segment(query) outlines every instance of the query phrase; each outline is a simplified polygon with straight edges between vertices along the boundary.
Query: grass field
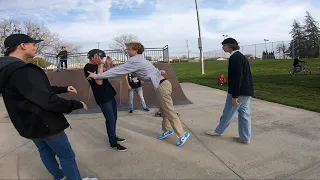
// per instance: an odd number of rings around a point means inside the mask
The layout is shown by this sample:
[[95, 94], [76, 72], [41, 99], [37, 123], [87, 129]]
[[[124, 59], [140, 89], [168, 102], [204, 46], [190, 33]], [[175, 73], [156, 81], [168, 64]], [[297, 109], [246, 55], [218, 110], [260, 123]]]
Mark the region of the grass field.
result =
[[[253, 97], [269, 101], [287, 105], [305, 109], [317, 112], [320, 112], [320, 59], [306, 59], [306, 66], [310, 68], [312, 72], [311, 74], [298, 74], [294, 76], [290, 76], [288, 73], [294, 60], [256, 60], [250, 61], [251, 69], [253, 75], [255, 96]], [[173, 67], [180, 82], [190, 82], [210, 87], [227, 90], [227, 86], [220, 86], [216, 84], [218, 76], [223, 73], [227, 78], [227, 71], [228, 61], [210, 61], [205, 63], [205, 75], [201, 75], [200, 67], [200, 63], [185, 63], [173, 64]]]

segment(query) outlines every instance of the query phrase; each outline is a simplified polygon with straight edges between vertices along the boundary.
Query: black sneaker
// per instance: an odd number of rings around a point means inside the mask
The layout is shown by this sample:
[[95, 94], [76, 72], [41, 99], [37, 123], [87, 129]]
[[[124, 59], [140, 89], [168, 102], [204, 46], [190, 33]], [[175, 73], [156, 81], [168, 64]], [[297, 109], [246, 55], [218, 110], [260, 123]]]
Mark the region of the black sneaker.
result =
[[133, 113], [133, 110], [130, 110], [129, 113]]
[[125, 142], [127, 140], [123, 138], [118, 138], [117, 136], [117, 141], [120, 142]]
[[145, 108], [144, 111], [148, 111], [146, 112], [151, 111], [147, 108]]
[[127, 151], [127, 148], [120, 145], [121, 144], [117, 144], [114, 146], [110, 146], [113, 148], [118, 150], [119, 151], [123, 152]]

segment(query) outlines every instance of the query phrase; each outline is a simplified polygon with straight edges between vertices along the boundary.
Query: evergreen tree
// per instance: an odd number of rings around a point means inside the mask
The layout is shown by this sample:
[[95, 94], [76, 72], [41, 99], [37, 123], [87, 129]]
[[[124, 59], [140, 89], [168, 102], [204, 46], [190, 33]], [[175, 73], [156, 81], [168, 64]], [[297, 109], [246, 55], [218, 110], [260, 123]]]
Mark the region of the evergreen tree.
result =
[[294, 56], [307, 57], [308, 51], [307, 53], [306, 43], [307, 41], [305, 33], [303, 28], [298, 21], [294, 20], [292, 25], [292, 29], [289, 34], [291, 34], [292, 38], [293, 38], [291, 42], [290, 43], [288, 50], [288, 56], [292, 57], [292, 58], [296, 57]]
[[320, 36], [319, 24], [311, 15], [307, 10], [305, 18], [305, 23], [304, 27], [306, 39], [307, 43], [306, 42], [307, 53], [307, 57], [312, 57], [314, 58], [319, 57], [319, 34]]

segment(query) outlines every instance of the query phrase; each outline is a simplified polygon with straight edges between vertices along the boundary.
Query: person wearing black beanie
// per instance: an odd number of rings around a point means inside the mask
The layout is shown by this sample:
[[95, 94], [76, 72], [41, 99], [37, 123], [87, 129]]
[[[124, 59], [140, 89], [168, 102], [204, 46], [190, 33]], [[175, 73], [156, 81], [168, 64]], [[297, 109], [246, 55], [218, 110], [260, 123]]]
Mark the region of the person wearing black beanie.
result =
[[239, 51], [240, 48], [237, 41], [232, 38], [226, 38], [222, 43], [224, 51], [230, 53], [228, 68], [228, 92], [225, 105], [222, 116], [220, 118], [220, 124], [215, 128], [217, 129], [205, 132], [209, 135], [214, 136], [221, 136], [225, 131], [230, 124], [233, 117], [236, 112], [238, 112], [239, 137], [234, 137], [233, 139], [238, 142], [245, 144], [249, 144], [251, 136], [251, 121], [250, 102], [251, 98], [254, 94], [252, 76], [248, 59]]

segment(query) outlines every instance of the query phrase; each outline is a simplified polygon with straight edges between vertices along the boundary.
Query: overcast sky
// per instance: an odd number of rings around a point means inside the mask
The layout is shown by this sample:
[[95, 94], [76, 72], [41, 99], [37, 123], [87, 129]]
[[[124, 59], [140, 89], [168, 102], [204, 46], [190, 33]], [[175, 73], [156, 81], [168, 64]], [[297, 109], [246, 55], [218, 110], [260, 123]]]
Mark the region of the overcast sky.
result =
[[[198, 32], [195, 5], [194, 0], [52, 0], [48, 1], [40, 0], [10, 0], [9, 4], [7, 0], [0, 0], [0, 18], [28, 19], [37, 22], [43, 23], [49, 27], [51, 31], [59, 33], [64, 40], [77, 44], [82, 45], [85, 51], [98, 46], [96, 42], [100, 42], [101, 49], [108, 49], [108, 45], [111, 41], [112, 37], [125, 33], [131, 33], [138, 36], [140, 40], [144, 43], [146, 47], [162, 47], [169, 44], [170, 54], [186, 52], [186, 40], [188, 40], [191, 51], [194, 55], [198, 52], [197, 45]], [[198, 0], [204, 47], [205, 51], [216, 49], [221, 49], [222, 34], [225, 34], [236, 39], [243, 45], [262, 43], [265, 38], [274, 41], [290, 40], [289, 33], [293, 19], [304, 21], [305, 11], [309, 11], [318, 21], [320, 18], [320, 1], [312, 0], [216, 0]]]

